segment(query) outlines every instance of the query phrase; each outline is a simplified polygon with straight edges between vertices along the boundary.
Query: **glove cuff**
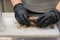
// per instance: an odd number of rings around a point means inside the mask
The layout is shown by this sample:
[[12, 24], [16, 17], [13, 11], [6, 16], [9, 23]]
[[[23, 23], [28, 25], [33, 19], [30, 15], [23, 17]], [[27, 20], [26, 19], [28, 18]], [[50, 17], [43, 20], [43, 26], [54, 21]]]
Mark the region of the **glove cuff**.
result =
[[21, 3], [16, 4], [13, 8], [14, 12], [16, 13], [20, 8], [23, 8], [23, 4]]
[[58, 13], [55, 14], [59, 16], [59, 20], [60, 18], [60, 11], [59, 11], [56, 9], [54, 10]]
[[53, 10], [53, 11], [56, 17], [56, 21], [59, 21], [60, 19], [60, 12], [56, 9]]
[[59, 11], [56, 9], [59, 15], [60, 18], [60, 11]]

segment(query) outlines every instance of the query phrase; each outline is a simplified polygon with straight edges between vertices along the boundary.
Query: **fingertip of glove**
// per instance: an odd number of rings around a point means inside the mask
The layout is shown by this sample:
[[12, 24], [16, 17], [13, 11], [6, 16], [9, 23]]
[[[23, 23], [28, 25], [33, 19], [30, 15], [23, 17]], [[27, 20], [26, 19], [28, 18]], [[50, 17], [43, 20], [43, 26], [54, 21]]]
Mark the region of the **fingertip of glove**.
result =
[[44, 26], [36, 24], [38, 25], [35, 25], [39, 28], [45, 28], [48, 27], [44, 25]]
[[32, 24], [28, 24], [26, 26], [28, 27]]

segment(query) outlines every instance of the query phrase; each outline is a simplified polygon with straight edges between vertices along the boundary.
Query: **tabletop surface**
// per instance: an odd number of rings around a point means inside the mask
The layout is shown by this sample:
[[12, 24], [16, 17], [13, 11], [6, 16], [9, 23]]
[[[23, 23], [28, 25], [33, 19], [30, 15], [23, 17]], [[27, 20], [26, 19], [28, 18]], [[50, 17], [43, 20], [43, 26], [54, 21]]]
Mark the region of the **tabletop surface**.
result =
[[5, 25], [5, 31], [1, 32], [0, 31], [0, 36], [4, 36], [9, 37], [11, 36], [12, 37], [16, 36], [21, 37], [58, 37], [59, 35], [59, 31], [56, 25], [54, 25], [54, 29], [49, 28], [41, 29], [43, 28], [32, 27], [26, 28], [18, 24], [19, 23], [15, 20], [14, 13], [3, 13], [2, 16], [3, 22]]

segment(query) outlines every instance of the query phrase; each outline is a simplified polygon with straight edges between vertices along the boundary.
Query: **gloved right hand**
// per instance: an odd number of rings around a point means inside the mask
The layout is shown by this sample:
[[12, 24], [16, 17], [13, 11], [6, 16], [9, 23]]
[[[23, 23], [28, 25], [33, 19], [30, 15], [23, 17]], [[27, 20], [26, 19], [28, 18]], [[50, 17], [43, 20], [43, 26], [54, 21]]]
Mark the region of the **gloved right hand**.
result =
[[23, 4], [20, 3], [14, 6], [15, 17], [18, 22], [18, 23], [23, 24], [27, 26], [30, 26], [31, 25], [29, 19], [29, 15], [25, 8], [24, 8]]

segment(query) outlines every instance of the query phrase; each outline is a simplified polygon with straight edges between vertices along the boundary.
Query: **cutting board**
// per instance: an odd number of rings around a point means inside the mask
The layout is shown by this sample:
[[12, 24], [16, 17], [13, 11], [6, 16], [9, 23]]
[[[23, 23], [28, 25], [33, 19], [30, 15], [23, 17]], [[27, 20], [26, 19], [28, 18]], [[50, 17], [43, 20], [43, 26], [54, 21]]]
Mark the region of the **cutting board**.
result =
[[14, 16], [14, 13], [8, 13], [10, 12], [6, 13], [3, 13], [2, 15], [3, 21], [5, 25], [5, 31], [4, 32], [0, 32], [0, 37], [28, 37], [26, 38], [31, 37], [29, 38], [36, 37], [58, 37], [59, 35], [59, 31], [56, 24], [54, 25], [54, 29], [49, 28], [45, 28], [41, 29], [43, 28], [31, 27], [33, 26], [29, 27], [25, 27], [25, 25], [22, 25], [21, 27], [20, 23], [19, 25]]

